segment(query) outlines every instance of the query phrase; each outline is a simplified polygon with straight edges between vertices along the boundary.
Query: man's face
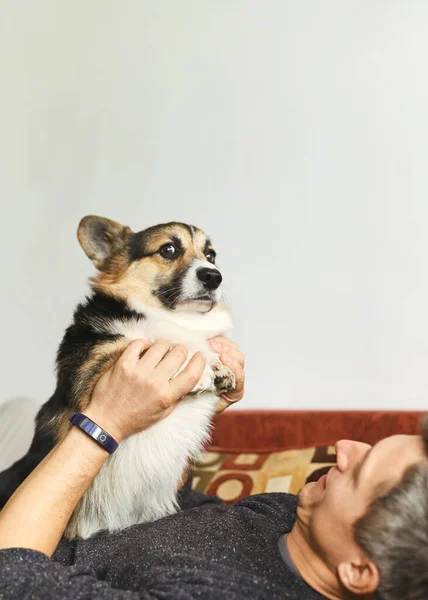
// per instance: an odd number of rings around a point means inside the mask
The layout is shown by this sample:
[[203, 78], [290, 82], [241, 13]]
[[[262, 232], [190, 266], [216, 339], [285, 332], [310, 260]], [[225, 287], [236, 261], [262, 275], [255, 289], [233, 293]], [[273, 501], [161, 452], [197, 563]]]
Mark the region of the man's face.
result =
[[421, 436], [400, 436], [388, 437], [372, 447], [364, 443], [342, 440], [336, 444], [337, 466], [333, 468], [316, 483], [310, 483], [304, 486], [299, 495], [298, 521], [306, 535], [308, 542], [313, 549], [333, 571], [343, 561], [351, 560], [360, 551], [354, 539], [353, 526], [358, 519], [365, 514], [371, 502], [378, 496], [391, 490], [402, 478], [407, 468], [426, 459]]

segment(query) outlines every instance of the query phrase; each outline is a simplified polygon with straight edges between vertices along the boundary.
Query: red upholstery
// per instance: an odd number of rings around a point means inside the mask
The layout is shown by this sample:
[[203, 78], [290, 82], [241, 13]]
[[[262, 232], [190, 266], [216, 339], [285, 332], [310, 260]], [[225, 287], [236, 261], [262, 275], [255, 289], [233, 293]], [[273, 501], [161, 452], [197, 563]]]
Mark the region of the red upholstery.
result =
[[398, 433], [411, 434], [418, 433], [422, 412], [352, 411], [290, 411], [268, 410], [228, 410], [216, 418], [210, 450], [221, 450], [227, 452], [273, 452], [281, 450], [320, 446], [332, 445], [339, 439], [351, 439], [372, 444], [384, 437]]

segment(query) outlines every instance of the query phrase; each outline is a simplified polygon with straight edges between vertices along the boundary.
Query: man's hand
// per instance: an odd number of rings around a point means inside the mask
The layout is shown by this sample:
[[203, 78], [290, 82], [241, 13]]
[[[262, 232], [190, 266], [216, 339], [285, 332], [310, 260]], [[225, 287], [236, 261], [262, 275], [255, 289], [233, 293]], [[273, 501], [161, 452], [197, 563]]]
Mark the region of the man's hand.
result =
[[[199, 380], [205, 367], [205, 357], [197, 352], [182, 371], [175, 377], [187, 360], [188, 352], [186, 347], [180, 345], [170, 348], [169, 342], [157, 341], [152, 345], [147, 340], [137, 340], [130, 343], [115, 364], [102, 375], [95, 387], [85, 414], [109, 432], [119, 442], [129, 436], [147, 428], [170, 414], [181, 398], [190, 392]], [[75, 507], [109, 456], [105, 450], [73, 426], [63, 440], [59, 442], [14, 493], [0, 514], [0, 549], [21, 547], [39, 551], [49, 556], [53, 554]]]
[[220, 336], [210, 339], [210, 346], [213, 351], [220, 355], [220, 359], [222, 363], [233, 371], [236, 379], [236, 385], [234, 389], [220, 396], [218, 404], [216, 408], [216, 415], [222, 412], [232, 404], [241, 400], [244, 394], [244, 388], [245, 374], [244, 370], [245, 362], [245, 356], [239, 349], [236, 343]]
[[131, 342], [118, 360], [100, 379], [96, 385], [89, 405], [85, 411], [85, 415], [92, 419], [111, 434], [118, 441], [147, 428], [170, 414], [181, 398], [190, 392], [201, 378], [205, 365], [205, 357], [200, 353], [196, 353], [182, 371], [176, 376], [185, 363], [189, 352], [185, 346], [178, 345], [170, 349], [170, 344], [165, 341], [157, 341], [152, 345], [144, 339]]

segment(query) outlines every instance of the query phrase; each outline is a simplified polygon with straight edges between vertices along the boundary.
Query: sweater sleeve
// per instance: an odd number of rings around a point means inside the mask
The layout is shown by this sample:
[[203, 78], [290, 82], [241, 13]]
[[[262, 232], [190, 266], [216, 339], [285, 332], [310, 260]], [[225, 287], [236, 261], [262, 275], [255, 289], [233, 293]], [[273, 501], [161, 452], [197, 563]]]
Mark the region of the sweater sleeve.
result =
[[[98, 579], [94, 570], [80, 566], [64, 566], [51, 560], [45, 555], [34, 550], [15, 548], [0, 551], [0, 598], [7, 600], [75, 600], [79, 598], [87, 600], [201, 600], [240, 600], [250, 597], [254, 600], [266, 600], [266, 581], [256, 577], [249, 578], [242, 572], [227, 569], [220, 574], [217, 569], [182, 568], [179, 575], [175, 565], [171, 564], [171, 569], [155, 569], [141, 577], [135, 577], [135, 571], [131, 568], [128, 574], [131, 582], [138, 590], [125, 589], [120, 584], [116, 587], [106, 581]], [[278, 595], [273, 594], [273, 587], [271, 598], [284, 598], [284, 590]], [[181, 559], [177, 557], [178, 564]]]
[[[232, 584], [229, 576], [222, 579], [217, 573], [204, 570], [197, 573], [192, 569], [182, 569], [179, 578], [173, 566], [172, 573], [167, 569], [155, 570], [137, 578], [132, 567], [129, 572], [127, 584], [138, 588], [137, 590], [123, 589], [123, 577], [116, 587], [106, 581], [98, 579], [94, 570], [83, 566], [64, 566], [51, 560], [44, 554], [34, 550], [14, 548], [0, 551], [0, 598], [7, 600], [75, 600], [81, 598], [87, 600], [200, 600], [242, 600], [248, 593], [242, 594], [248, 582], [241, 582], [239, 578]], [[261, 600], [266, 596], [257, 594], [252, 597]]]
[[37, 600], [69, 600], [77, 598], [104, 600], [151, 600], [152, 596], [147, 594], [113, 588], [106, 582], [97, 579], [93, 570], [76, 566], [65, 567], [51, 560], [43, 553], [29, 549], [14, 548], [10, 549], [0, 550], [0, 598], [7, 600], [22, 600], [26, 599]]

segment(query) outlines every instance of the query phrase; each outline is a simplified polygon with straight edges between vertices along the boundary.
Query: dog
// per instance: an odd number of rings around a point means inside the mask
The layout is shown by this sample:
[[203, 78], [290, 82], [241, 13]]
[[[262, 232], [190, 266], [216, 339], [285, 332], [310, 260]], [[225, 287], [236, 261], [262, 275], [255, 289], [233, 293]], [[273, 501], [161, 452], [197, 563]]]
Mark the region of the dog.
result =
[[203, 377], [194, 390], [179, 403], [171, 414], [148, 429], [125, 439], [107, 460], [74, 511], [65, 531], [67, 539], [88, 538], [101, 530], [116, 531], [138, 523], [156, 520], [177, 511], [177, 489], [190, 459], [198, 458], [210, 434], [210, 426], [219, 395], [233, 389], [235, 382], [233, 373], [219, 361], [219, 356], [210, 350], [207, 340], [214, 336], [227, 333], [232, 327], [231, 317], [222, 293], [222, 276], [216, 265], [216, 253], [210, 240], [202, 230], [176, 221], [155, 226], [136, 233], [129, 228], [109, 219], [96, 216], [85, 216], [78, 226], [78, 239], [83, 249], [97, 269], [97, 274], [90, 279], [91, 293], [75, 310], [73, 321], [66, 331], [57, 353], [57, 384], [54, 394], [41, 408], [36, 418], [36, 430], [30, 449], [26, 456], [0, 475], [0, 502], [2, 507], [16, 488], [54, 446], [62, 440], [72, 426], [69, 420], [72, 412], [85, 412], [97, 380], [119, 357], [131, 340], [145, 338], [154, 341], [162, 338], [173, 344], [185, 344], [189, 350], [189, 358], [199, 350], [208, 358]]

